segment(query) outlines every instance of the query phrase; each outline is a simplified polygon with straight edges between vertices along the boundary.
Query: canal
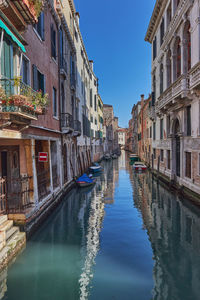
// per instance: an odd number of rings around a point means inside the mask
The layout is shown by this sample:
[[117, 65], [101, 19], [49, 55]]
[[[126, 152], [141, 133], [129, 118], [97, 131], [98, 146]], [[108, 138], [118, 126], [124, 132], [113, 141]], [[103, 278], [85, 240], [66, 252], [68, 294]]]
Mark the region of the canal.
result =
[[149, 172], [142, 174], [135, 174], [130, 166], [126, 154], [122, 153], [119, 159], [103, 163], [104, 171], [97, 179], [97, 183], [93, 189], [71, 191], [53, 213], [27, 243], [26, 247], [11, 266], [0, 275], [0, 299], [7, 300], [76, 300], [97, 299], [110, 300], [141, 300], [145, 299], [168, 300], [193, 300], [200, 299], [200, 209], [183, 199], [170, 192], [153, 178]]

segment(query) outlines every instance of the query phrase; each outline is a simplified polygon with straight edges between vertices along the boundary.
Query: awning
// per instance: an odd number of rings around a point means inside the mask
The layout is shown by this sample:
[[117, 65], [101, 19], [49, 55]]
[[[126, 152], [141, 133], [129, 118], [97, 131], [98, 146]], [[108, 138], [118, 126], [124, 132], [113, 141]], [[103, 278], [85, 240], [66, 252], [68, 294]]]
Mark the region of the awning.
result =
[[5, 31], [12, 39], [21, 49], [23, 52], [26, 52], [24, 45], [20, 42], [17, 38], [6, 25], [0, 18], [0, 28], [4, 29]]

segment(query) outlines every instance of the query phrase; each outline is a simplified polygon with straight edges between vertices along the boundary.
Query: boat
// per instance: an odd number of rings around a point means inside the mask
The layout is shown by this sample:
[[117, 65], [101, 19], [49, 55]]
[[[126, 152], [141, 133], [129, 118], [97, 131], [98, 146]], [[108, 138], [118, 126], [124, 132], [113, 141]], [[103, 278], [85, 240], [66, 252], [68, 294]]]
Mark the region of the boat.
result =
[[89, 170], [94, 173], [99, 172], [103, 169], [98, 163], [94, 163], [90, 168], [89, 166]]
[[146, 171], [147, 167], [145, 164], [139, 161], [138, 161], [134, 163], [133, 167], [135, 171]]
[[96, 183], [96, 179], [92, 178], [91, 178], [86, 174], [84, 174], [76, 180], [76, 184], [80, 187], [88, 187], [94, 185]]
[[130, 163], [134, 164], [132, 163], [134, 163], [140, 160], [139, 159], [139, 158], [137, 154], [131, 154], [129, 155]]

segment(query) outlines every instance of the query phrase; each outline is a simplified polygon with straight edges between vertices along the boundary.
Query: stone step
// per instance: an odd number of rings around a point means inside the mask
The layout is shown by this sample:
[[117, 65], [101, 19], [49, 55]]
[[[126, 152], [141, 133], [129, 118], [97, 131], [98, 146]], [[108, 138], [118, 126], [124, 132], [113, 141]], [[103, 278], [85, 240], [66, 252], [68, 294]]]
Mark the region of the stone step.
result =
[[25, 232], [18, 232], [18, 233], [11, 237], [11, 238], [7, 243], [5, 248], [7, 249], [7, 255], [8, 257], [12, 255], [14, 255], [20, 250], [19, 246], [21, 245], [19, 244], [24, 244], [26, 240], [26, 236]]
[[8, 216], [7, 215], [1, 215], [0, 218], [0, 227], [6, 220], [7, 222]]
[[0, 231], [4, 231], [7, 232], [13, 225], [13, 220], [8, 220], [4, 222], [0, 227]]
[[0, 231], [0, 252], [2, 249], [6, 244], [6, 236], [5, 231]]
[[0, 252], [0, 265], [2, 265], [5, 259], [6, 261], [7, 258], [7, 250], [8, 252], [7, 247], [4, 247]]
[[19, 233], [19, 228], [15, 226], [11, 227], [7, 232], [6, 230], [6, 243], [14, 236]]

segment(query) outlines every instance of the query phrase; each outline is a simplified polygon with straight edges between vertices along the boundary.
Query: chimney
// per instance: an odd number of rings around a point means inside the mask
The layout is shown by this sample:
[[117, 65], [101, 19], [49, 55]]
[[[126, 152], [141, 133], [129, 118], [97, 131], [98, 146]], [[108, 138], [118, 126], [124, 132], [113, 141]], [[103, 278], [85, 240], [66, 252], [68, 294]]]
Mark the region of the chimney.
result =
[[76, 12], [75, 15], [76, 15], [76, 19], [79, 26], [80, 16], [79, 12]]
[[93, 60], [89, 60], [90, 65], [93, 72], [93, 64], [94, 64]]
[[144, 94], [142, 94], [141, 97], [141, 108], [143, 108], [144, 104]]

